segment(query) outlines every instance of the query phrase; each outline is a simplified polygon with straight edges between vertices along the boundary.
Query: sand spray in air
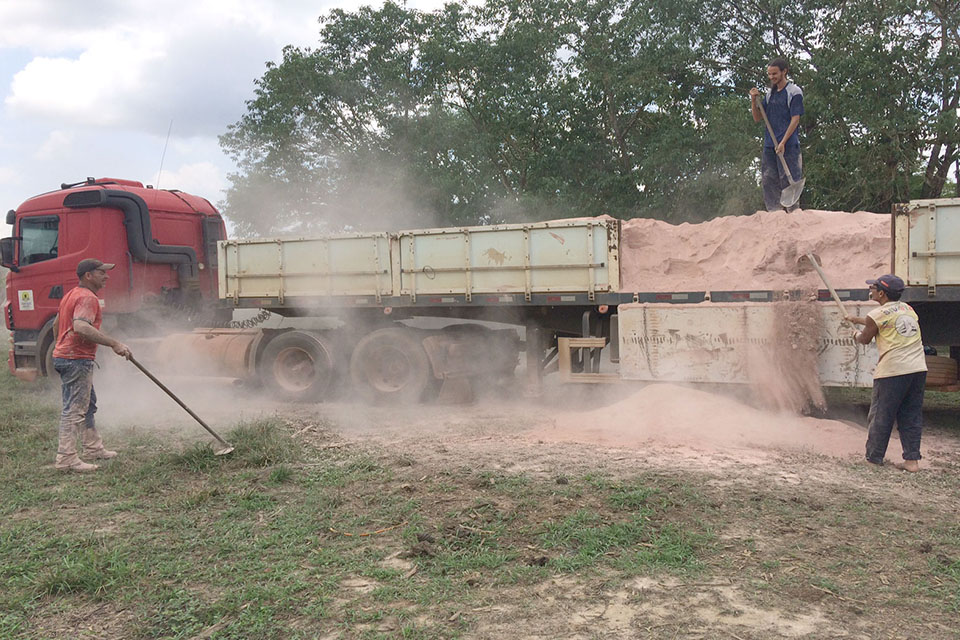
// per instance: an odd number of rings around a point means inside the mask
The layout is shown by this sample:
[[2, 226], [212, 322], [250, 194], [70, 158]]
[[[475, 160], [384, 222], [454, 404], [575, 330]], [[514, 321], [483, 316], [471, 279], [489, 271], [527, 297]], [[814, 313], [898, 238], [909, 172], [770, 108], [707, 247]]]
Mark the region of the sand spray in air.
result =
[[818, 370], [818, 344], [823, 328], [823, 320], [819, 304], [811, 300], [779, 301], [774, 303], [774, 326], [769, 330], [773, 340], [764, 344], [748, 346], [748, 359], [749, 375], [760, 406], [782, 412], [801, 414], [815, 409], [822, 410], [826, 408], [826, 402], [820, 382]]

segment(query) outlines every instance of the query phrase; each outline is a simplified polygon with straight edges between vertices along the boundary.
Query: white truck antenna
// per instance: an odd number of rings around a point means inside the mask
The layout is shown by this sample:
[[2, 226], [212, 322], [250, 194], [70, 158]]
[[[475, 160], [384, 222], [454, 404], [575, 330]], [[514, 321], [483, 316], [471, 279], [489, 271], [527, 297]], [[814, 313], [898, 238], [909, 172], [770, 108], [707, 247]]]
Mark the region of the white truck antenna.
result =
[[165, 142], [161, 156], [160, 166], [157, 177], [155, 189], [159, 190], [160, 186], [161, 179], [163, 166], [165, 155], [169, 141], [170, 136], [172, 129], [173, 119], [171, 118]]

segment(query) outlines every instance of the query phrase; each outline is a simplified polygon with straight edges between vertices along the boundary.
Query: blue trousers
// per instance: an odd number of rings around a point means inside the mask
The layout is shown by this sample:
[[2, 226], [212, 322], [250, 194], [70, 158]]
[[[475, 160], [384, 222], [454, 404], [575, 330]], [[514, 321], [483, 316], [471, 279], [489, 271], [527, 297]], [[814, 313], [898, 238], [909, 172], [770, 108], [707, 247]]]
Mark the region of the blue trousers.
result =
[[95, 428], [94, 414], [97, 410], [96, 395], [93, 385], [93, 374], [95, 365], [94, 360], [54, 358], [53, 361], [55, 369], [61, 377], [62, 391], [62, 409], [60, 425], [60, 431], [79, 434], [81, 425], [87, 428]]
[[[781, 192], [790, 185], [785, 170], [772, 147], [764, 147], [761, 162], [761, 181], [765, 206], [767, 211], [774, 211], [783, 210], [781, 203]], [[799, 145], [786, 147], [784, 153], [784, 157], [795, 182], [802, 178], [802, 157]], [[794, 206], [790, 210], [798, 208]]]
[[902, 447], [904, 460], [921, 460], [920, 448], [922, 431], [922, 409], [926, 372], [918, 372], [903, 375], [874, 379], [871, 405], [868, 415], [868, 437], [866, 445], [866, 460], [876, 464], [882, 464], [894, 424], [897, 424]]

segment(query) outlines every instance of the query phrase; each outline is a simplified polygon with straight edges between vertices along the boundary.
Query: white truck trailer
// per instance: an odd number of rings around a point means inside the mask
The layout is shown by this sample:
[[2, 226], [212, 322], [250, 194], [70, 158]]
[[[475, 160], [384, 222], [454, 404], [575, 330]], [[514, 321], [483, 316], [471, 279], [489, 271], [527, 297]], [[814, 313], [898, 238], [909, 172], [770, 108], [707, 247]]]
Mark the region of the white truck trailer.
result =
[[[747, 359], [751, 348], [771, 340], [773, 302], [810, 295], [795, 291], [622, 291], [620, 287], [620, 222], [612, 219], [583, 219], [542, 223], [333, 235], [324, 237], [229, 240], [218, 244], [219, 292], [222, 300], [238, 309], [265, 309], [283, 316], [330, 317], [329, 327], [316, 329], [204, 329], [169, 339], [166, 348], [182, 352], [185, 340], [193, 350], [206, 353], [222, 375], [253, 377], [292, 399], [318, 401], [332, 396], [345, 378], [375, 400], [407, 402], [427, 399], [443, 388], [463, 391], [475, 376], [512, 377], [522, 348], [526, 358], [527, 391], [536, 394], [544, 374], [557, 370], [569, 382], [646, 381], [748, 382]], [[900, 205], [891, 217], [891, 266], [910, 285], [903, 297], [919, 311], [925, 342], [948, 348], [952, 360], [940, 359], [930, 381], [944, 388], [956, 388], [956, 361], [960, 354], [960, 199], [945, 199]], [[816, 353], [823, 386], [869, 386], [877, 349], [854, 344], [827, 289], [816, 292], [824, 319]], [[851, 313], [864, 316], [870, 305], [865, 287], [836, 291]], [[411, 327], [410, 320], [426, 317], [454, 319], [453, 325], [434, 330]], [[515, 329], [491, 330], [483, 322], [497, 322], [524, 328], [523, 336]]]

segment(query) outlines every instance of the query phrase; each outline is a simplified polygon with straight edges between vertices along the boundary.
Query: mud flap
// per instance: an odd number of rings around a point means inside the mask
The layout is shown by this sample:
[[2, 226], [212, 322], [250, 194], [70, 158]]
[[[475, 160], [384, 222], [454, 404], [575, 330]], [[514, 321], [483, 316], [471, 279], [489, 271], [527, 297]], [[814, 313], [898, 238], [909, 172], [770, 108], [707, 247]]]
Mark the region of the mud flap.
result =
[[466, 404], [474, 402], [474, 394], [473, 385], [468, 377], [449, 377], [444, 379], [438, 396], [436, 400], [438, 404], [452, 405], [459, 404]]

